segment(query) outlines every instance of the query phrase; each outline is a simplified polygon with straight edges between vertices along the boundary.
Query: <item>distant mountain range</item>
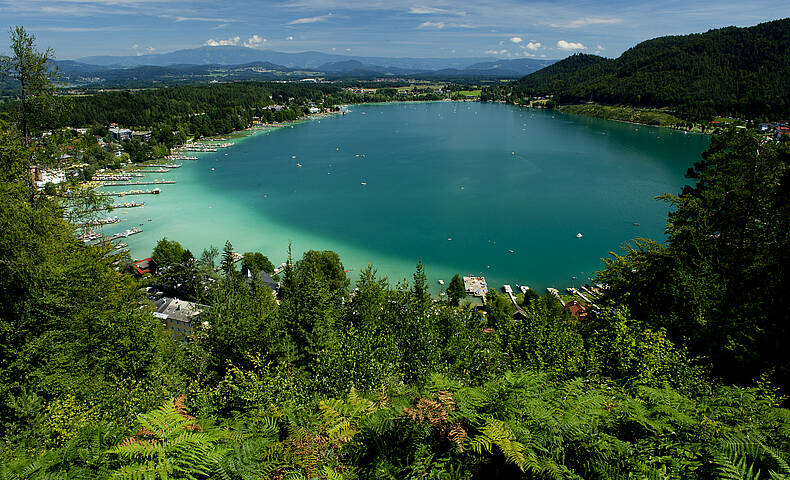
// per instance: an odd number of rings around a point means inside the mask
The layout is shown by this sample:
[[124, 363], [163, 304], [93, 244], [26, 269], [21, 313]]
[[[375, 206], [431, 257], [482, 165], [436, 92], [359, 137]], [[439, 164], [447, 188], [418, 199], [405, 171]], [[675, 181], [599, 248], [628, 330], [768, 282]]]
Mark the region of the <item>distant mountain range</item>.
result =
[[[457, 69], [462, 70], [477, 63], [492, 63], [489, 58], [482, 57], [460, 58], [411, 58], [369, 57], [332, 54], [312, 51], [296, 53], [290, 53], [235, 46], [217, 46], [180, 50], [168, 53], [131, 56], [91, 56], [75, 59], [80, 63], [103, 66], [118, 67], [151, 66], [170, 66], [180, 64], [205, 65], [213, 64], [220, 65], [238, 65], [259, 62], [268, 62], [290, 68], [297, 69], [320, 70], [321, 65], [355, 61], [365, 65], [375, 65], [387, 69], [402, 69], [410, 71], [432, 71], [446, 69]], [[533, 65], [544, 66], [553, 62], [545, 60], [519, 59], [517, 65]]]
[[493, 60], [482, 58], [400, 58], [348, 56], [313, 52], [288, 53], [234, 46], [218, 46], [183, 50], [161, 54], [133, 56], [100, 56], [84, 57], [77, 60], [55, 60], [63, 80], [71, 85], [125, 86], [165, 84], [196, 81], [222, 80], [253, 80], [298, 79], [308, 77], [319, 77], [331, 80], [344, 79], [366, 79], [386, 77], [404, 77], [424, 79], [453, 79], [518, 78], [552, 64], [556, 60], [528, 59]]
[[590, 101], [606, 104], [617, 104], [644, 107], [669, 107], [685, 118], [705, 118], [715, 114], [758, 118], [790, 116], [790, 17], [745, 28], [729, 27], [698, 34], [660, 37], [637, 44], [616, 59], [580, 54], [572, 56], [525, 77], [512, 86], [510, 91], [518, 97], [553, 95], [558, 103], [580, 103]]

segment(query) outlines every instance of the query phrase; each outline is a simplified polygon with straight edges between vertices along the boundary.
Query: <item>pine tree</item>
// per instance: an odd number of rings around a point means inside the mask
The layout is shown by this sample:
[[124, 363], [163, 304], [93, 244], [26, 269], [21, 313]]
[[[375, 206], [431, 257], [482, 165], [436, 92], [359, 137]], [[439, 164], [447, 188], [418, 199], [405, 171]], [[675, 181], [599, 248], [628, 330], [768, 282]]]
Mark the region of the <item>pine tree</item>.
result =
[[227, 240], [224, 247], [223, 251], [222, 262], [222, 269], [226, 276], [229, 276], [234, 269], [234, 264], [233, 247], [230, 241]]
[[455, 274], [452, 278], [448, 286], [447, 290], [447, 294], [453, 306], [458, 306], [461, 299], [465, 298], [466, 294], [464, 284], [459, 275], [460, 274]]

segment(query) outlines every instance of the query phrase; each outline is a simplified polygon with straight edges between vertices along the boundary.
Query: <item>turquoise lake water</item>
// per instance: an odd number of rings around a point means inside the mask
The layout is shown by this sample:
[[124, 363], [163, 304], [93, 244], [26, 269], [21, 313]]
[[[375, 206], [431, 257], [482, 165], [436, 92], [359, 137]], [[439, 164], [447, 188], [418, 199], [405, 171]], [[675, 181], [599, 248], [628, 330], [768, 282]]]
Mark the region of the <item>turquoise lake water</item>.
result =
[[143, 223], [144, 232], [126, 239], [134, 259], [146, 258], [161, 237], [177, 240], [196, 255], [212, 243], [220, 249], [228, 239], [237, 251], [263, 251], [276, 265], [285, 260], [290, 240], [296, 258], [309, 249], [338, 251], [352, 281], [369, 262], [393, 283], [411, 276], [420, 257], [434, 288], [438, 291], [437, 279], [448, 281], [454, 273], [486, 275], [490, 286], [520, 283], [539, 289], [570, 286], [572, 275], [585, 280], [602, 267], [601, 259], [630, 239], [642, 236], [662, 240], [668, 206], [653, 197], [665, 193], [678, 193], [686, 181], [683, 175], [709, 143], [705, 136], [499, 104], [441, 102], [352, 106], [349, 114], [312, 120], [237, 140], [235, 146], [212, 153], [197, 153], [198, 161], [182, 161], [183, 167], [166, 174], [148, 174], [148, 178], [176, 180], [178, 184], [162, 186], [162, 195], [129, 196], [118, 201], [145, 201], [146, 207], [114, 211], [123, 221], [104, 230], [109, 234]]

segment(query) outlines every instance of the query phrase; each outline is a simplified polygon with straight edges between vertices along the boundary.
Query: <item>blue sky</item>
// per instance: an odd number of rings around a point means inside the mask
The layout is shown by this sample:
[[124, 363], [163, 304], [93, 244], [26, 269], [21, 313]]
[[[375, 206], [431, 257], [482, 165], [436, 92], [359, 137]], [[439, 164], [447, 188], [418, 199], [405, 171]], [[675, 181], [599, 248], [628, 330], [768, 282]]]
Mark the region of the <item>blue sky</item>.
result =
[[[730, 25], [745, 26], [790, 16], [790, 2], [727, 0], [650, 0], [612, 1], [590, 0], [547, 2], [516, 0], [479, 0], [471, 2], [420, 0], [360, 0], [226, 1], [92, 0], [0, 0], [0, 26], [22, 25], [37, 36], [39, 48], [52, 47], [60, 60], [90, 55], [129, 55], [167, 52], [184, 48], [228, 44], [291, 52], [313, 50], [331, 53], [373, 56], [537, 58], [563, 58], [575, 50], [615, 57], [634, 44], [656, 36], [697, 32]], [[4, 41], [0, 51], [7, 52]]]

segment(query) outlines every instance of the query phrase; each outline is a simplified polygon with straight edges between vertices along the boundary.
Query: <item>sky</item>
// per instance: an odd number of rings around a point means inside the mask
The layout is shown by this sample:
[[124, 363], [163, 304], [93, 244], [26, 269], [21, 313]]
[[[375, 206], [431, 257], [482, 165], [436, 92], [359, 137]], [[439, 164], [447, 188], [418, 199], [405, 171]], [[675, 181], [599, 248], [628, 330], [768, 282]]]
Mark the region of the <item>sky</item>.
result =
[[[270, 1], [234, 0], [191, 1], [173, 0], [0, 0], [0, 26], [22, 25], [36, 36], [38, 48], [53, 47], [57, 59], [72, 59], [93, 55], [138, 55], [217, 45], [235, 45], [288, 52], [313, 51], [359, 56], [422, 57], [563, 58], [576, 51], [614, 57], [641, 41], [659, 36], [701, 32], [730, 25], [746, 26], [790, 16], [790, 2], [759, 0], [580, 0], [572, 1], [480, 0], [469, 2], [446, 0], [300, 0]], [[7, 53], [6, 42], [0, 42], [0, 52]]]

